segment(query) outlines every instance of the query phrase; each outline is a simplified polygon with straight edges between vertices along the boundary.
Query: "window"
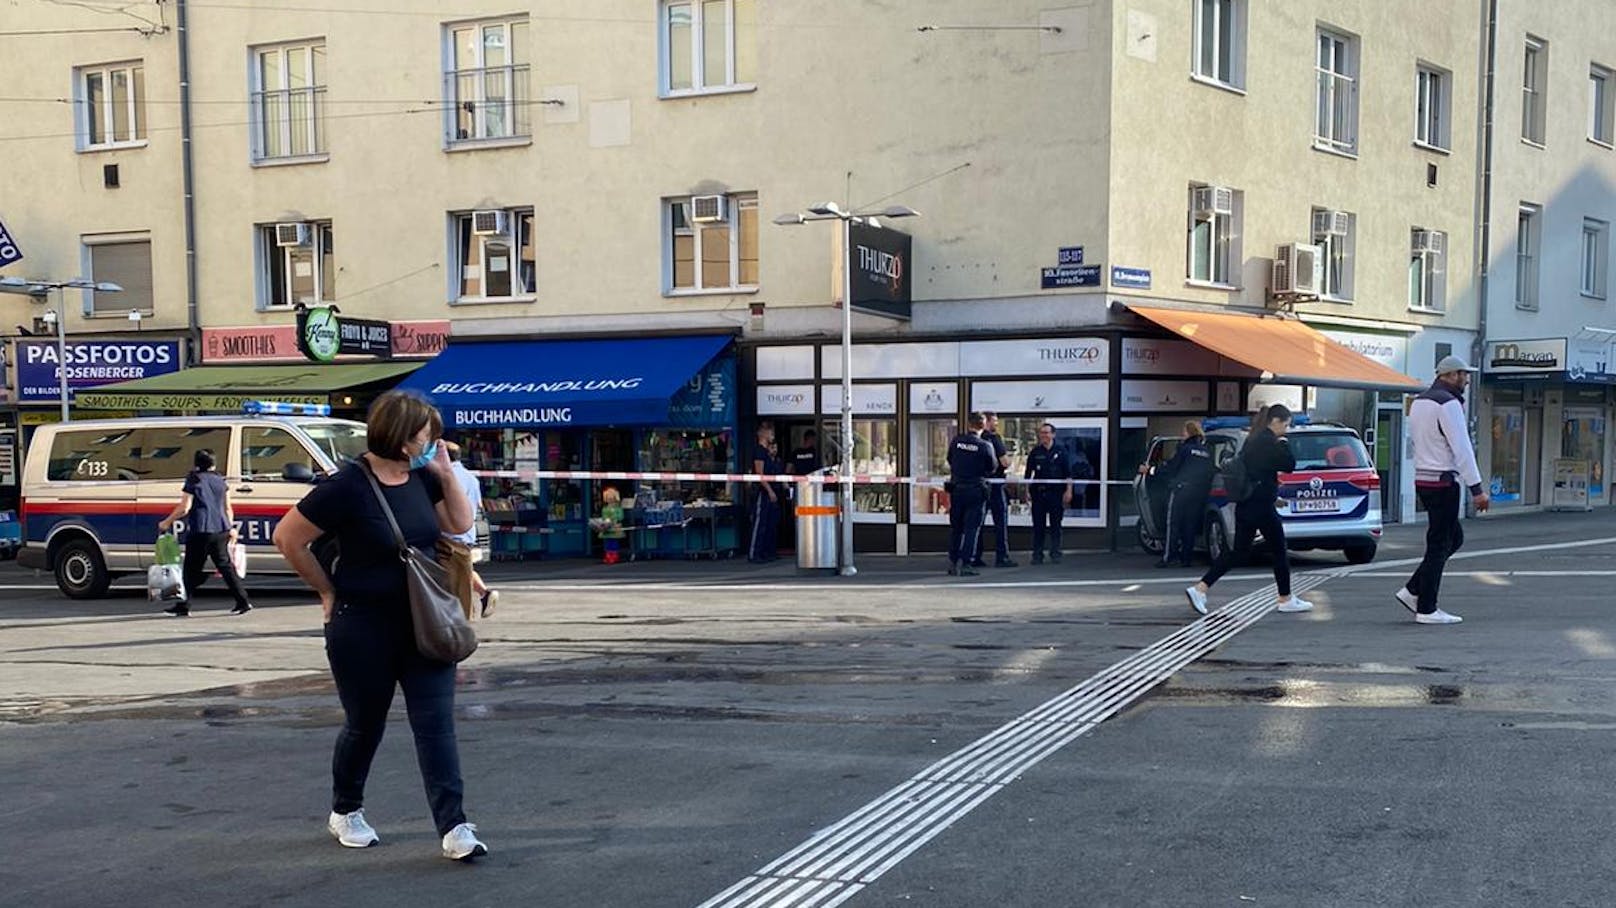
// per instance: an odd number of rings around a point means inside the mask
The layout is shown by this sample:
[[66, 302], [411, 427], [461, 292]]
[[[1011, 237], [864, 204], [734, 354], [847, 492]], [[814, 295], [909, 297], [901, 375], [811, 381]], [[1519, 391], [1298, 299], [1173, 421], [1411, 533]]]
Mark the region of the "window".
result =
[[759, 282], [758, 235], [758, 203], [756, 194], [719, 196], [701, 196], [668, 200], [665, 207], [665, 216], [669, 229], [667, 255], [670, 266], [667, 286], [672, 293], [734, 289], [755, 289]]
[[1612, 127], [1616, 120], [1616, 97], [1612, 91], [1613, 71], [1597, 64], [1592, 64], [1590, 71], [1589, 117], [1588, 136], [1591, 140], [1607, 145], [1616, 144], [1616, 130]]
[[325, 154], [325, 44], [318, 42], [255, 49], [252, 56], [252, 78], [251, 114], [253, 133], [252, 157], [254, 161]]
[[1600, 299], [1606, 298], [1606, 281], [1608, 269], [1609, 222], [1586, 218], [1583, 224], [1582, 241], [1580, 291], [1585, 296]]
[[252, 426], [241, 429], [241, 468], [243, 481], [284, 481], [283, 471], [286, 466], [294, 464], [306, 467], [313, 473], [321, 472], [316, 459], [292, 434], [281, 428]]
[[450, 216], [457, 259], [455, 298], [461, 301], [488, 301], [531, 296], [536, 291], [535, 246], [533, 234], [534, 209], [528, 208], [457, 213]]
[[1189, 281], [1229, 287], [1234, 286], [1240, 255], [1239, 248], [1241, 193], [1222, 187], [1192, 184], [1190, 191], [1187, 276]]
[[940, 483], [950, 475], [947, 457], [953, 439], [959, 432], [957, 417], [916, 417], [910, 418], [910, 469], [917, 482], [912, 486], [911, 521], [917, 523], [946, 523], [950, 497]]
[[1541, 207], [1523, 202], [1519, 209], [1518, 216], [1515, 301], [1518, 308], [1533, 310], [1538, 309], [1538, 270], [1541, 241]]
[[1198, 78], [1218, 83], [1230, 88], [1244, 88], [1244, 48], [1247, 0], [1196, 0], [1194, 8], [1194, 57], [1192, 63], [1192, 73]]
[[529, 60], [528, 21], [521, 19], [473, 22], [447, 26], [446, 31], [449, 45], [446, 55], [445, 93], [449, 108], [447, 128], [449, 145], [486, 140], [530, 137]]
[[1314, 146], [1354, 154], [1357, 150], [1357, 92], [1358, 54], [1357, 39], [1320, 28], [1317, 37], [1317, 107]]
[[1543, 40], [1528, 36], [1525, 43], [1523, 81], [1522, 136], [1524, 140], [1540, 145], [1545, 143], [1545, 118], [1548, 45]]
[[1352, 300], [1353, 291], [1356, 215], [1349, 213], [1314, 207], [1312, 211], [1312, 242], [1323, 250], [1324, 272], [1323, 296], [1330, 299]]
[[145, 141], [147, 127], [145, 107], [146, 99], [143, 65], [137, 62], [90, 67], [79, 70], [76, 88], [80, 112], [78, 131], [80, 150], [92, 150], [139, 143]]
[[315, 305], [336, 301], [333, 230], [330, 222], [291, 222], [259, 226], [260, 296], [261, 308], [291, 307], [296, 304]]
[[227, 427], [216, 426], [212, 427], [152, 427], [140, 431], [141, 445], [137, 448], [139, 455], [132, 467], [143, 481], [182, 482], [194, 468], [196, 452], [204, 449], [212, 451], [220, 465], [221, 474], [227, 467], [231, 430]]
[[661, 5], [663, 57], [663, 94], [691, 93], [750, 87], [756, 80], [756, 0], [665, 0]]
[[80, 481], [86, 482], [133, 481], [139, 478], [136, 467], [141, 451], [141, 429], [61, 431], [53, 438], [46, 479], [53, 482]]
[[[853, 420], [852, 472], [859, 474], [891, 475], [898, 472], [898, 421], [894, 418], [878, 418], [855, 416]], [[855, 486], [853, 494], [853, 514], [855, 522], [891, 523], [895, 521], [900, 486], [868, 484]], [[821, 424], [819, 435], [827, 452], [837, 452], [835, 456], [840, 460], [843, 447], [840, 420], [825, 419]]]
[[1439, 313], [1445, 311], [1445, 269], [1446, 233], [1414, 227], [1411, 233], [1411, 248], [1409, 272], [1409, 308], [1418, 310]]
[[1417, 67], [1417, 89], [1416, 108], [1417, 116], [1415, 140], [1418, 144], [1444, 150], [1450, 149], [1450, 130], [1451, 74], [1423, 64]]
[[84, 311], [86, 316], [107, 315], [125, 316], [131, 309], [150, 314], [154, 306], [151, 246], [149, 235], [103, 235], [84, 237], [85, 262], [91, 279], [96, 282], [110, 282], [123, 288], [121, 292], [98, 293], [86, 292], [87, 304]]

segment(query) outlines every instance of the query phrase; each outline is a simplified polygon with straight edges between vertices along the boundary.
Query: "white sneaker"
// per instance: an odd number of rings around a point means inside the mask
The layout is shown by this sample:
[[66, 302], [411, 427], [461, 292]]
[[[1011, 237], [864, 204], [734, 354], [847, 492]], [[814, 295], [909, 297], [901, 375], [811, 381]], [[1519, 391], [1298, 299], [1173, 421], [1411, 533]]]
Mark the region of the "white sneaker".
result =
[[1415, 621], [1421, 624], [1444, 625], [1461, 623], [1463, 619], [1459, 616], [1448, 613], [1439, 608], [1428, 614], [1415, 614]]
[[1309, 611], [1314, 608], [1313, 603], [1304, 600], [1298, 596], [1292, 596], [1288, 601], [1280, 603], [1276, 606], [1276, 611], [1284, 613], [1296, 613]]
[[328, 819], [328, 830], [343, 846], [353, 848], [365, 848], [379, 843], [378, 833], [365, 821], [362, 808], [347, 814], [331, 813]]
[[486, 618], [493, 615], [498, 604], [500, 595], [498, 591], [490, 589], [483, 594], [481, 598], [481, 609], [480, 616]]
[[445, 835], [442, 841], [442, 856], [452, 860], [468, 860], [488, 853], [487, 847], [475, 837], [476, 825], [469, 823], [461, 823]]
[[1203, 616], [1208, 614], [1207, 596], [1196, 587], [1192, 586], [1185, 589], [1185, 593], [1193, 609], [1199, 614]]
[[1409, 612], [1418, 614], [1418, 598], [1405, 587], [1399, 587], [1394, 595], [1398, 602], [1404, 606]]

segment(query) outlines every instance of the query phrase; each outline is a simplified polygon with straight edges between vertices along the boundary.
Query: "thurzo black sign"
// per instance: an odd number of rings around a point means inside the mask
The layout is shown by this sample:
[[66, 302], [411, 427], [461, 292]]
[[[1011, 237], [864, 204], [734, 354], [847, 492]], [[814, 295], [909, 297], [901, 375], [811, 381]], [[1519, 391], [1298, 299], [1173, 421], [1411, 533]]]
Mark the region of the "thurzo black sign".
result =
[[911, 287], [912, 237], [897, 230], [856, 223], [849, 224], [850, 249], [846, 266], [850, 269], [852, 305], [853, 311], [905, 320], [911, 318], [912, 302]]

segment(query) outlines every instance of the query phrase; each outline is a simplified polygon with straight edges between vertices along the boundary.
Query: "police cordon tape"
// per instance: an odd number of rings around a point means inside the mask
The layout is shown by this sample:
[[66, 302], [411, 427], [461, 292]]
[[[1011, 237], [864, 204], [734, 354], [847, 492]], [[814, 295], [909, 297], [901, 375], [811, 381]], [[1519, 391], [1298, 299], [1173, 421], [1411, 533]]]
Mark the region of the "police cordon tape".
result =
[[[546, 480], [669, 481], [764, 483], [787, 483], [806, 482], [825, 485], [844, 485], [848, 480], [834, 474], [815, 474], [811, 475], [641, 471], [539, 470], [471, 470], [472, 475], [483, 479]], [[858, 485], [901, 485], [940, 486], [951, 480], [947, 477], [926, 478], [883, 474], [853, 474], [850, 483]], [[1132, 485], [1133, 480], [1056, 479], [1026, 479], [1002, 477], [982, 479], [984, 483], [1018, 485]]]

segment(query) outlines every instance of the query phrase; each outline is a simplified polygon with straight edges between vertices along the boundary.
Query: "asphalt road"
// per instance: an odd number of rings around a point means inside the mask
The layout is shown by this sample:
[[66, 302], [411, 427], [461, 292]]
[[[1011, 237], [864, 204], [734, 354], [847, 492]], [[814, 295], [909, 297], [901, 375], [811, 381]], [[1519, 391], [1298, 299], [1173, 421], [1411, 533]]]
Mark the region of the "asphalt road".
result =
[[[384, 838], [378, 849], [342, 850], [325, 834], [330, 750], [340, 716], [324, 665], [316, 608], [288, 584], [259, 584], [255, 613], [231, 619], [228, 598], [203, 599], [190, 620], [158, 618], [136, 593], [94, 603], [68, 602], [22, 571], [0, 576], [0, 905], [118, 904], [698, 906], [729, 889], [741, 905], [1143, 905], [1610, 905], [1616, 882], [1609, 769], [1616, 746], [1616, 637], [1610, 615], [1616, 515], [1533, 515], [1470, 522], [1468, 550], [1451, 567], [1443, 604], [1468, 620], [1455, 628], [1417, 627], [1389, 595], [1418, 552], [1419, 528], [1395, 529], [1376, 563], [1354, 572], [1332, 556], [1303, 562], [1314, 613], [1266, 615], [1261, 569], [1231, 575], [1214, 593], [1223, 615], [1196, 623], [1180, 592], [1189, 575], [1151, 569], [1144, 554], [1091, 555], [955, 581], [926, 559], [868, 559], [855, 581], [797, 577], [789, 567], [738, 564], [542, 565], [498, 569], [505, 599], [462, 675], [459, 726], [469, 811], [493, 852], [473, 867], [439, 859], [400, 703], [370, 781], [366, 813]], [[1104, 722], [1062, 719], [1097, 691], [1120, 702]], [[765, 872], [783, 854], [805, 857]]]

